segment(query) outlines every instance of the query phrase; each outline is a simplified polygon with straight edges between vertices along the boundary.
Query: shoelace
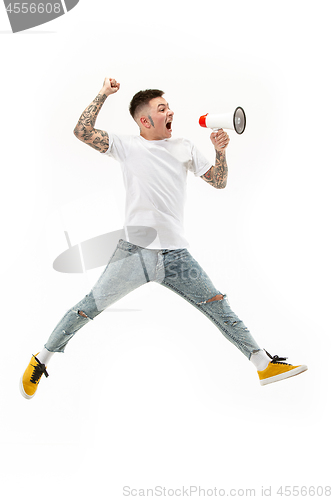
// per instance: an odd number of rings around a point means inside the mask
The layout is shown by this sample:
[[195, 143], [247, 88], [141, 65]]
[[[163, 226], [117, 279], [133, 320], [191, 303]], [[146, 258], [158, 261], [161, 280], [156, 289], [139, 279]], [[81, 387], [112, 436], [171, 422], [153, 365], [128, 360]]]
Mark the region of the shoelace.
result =
[[45, 364], [40, 363], [36, 356], [33, 355], [33, 356], [37, 362], [37, 364], [34, 368], [30, 381], [35, 384], [39, 382], [40, 379], [43, 374], [47, 377], [49, 376], [47, 370], [46, 372], [46, 368]]
[[266, 354], [271, 358], [272, 361], [270, 362], [274, 364], [278, 364], [291, 365], [288, 363], [282, 362], [289, 358], [285, 357], [280, 357], [276, 355], [272, 357], [265, 349]]

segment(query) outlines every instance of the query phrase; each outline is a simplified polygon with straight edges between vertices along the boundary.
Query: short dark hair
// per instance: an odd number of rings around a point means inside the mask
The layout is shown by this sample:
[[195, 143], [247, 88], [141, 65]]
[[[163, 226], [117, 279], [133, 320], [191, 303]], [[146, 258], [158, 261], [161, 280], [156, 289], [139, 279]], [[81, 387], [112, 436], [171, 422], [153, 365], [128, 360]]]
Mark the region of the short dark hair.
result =
[[156, 89], [146, 89], [148, 90], [140, 91], [134, 95], [130, 103], [129, 108], [130, 113], [134, 120], [135, 119], [136, 111], [137, 113], [138, 109], [146, 105], [153, 99], [157, 97], [162, 97], [164, 94], [164, 92], [160, 90]]

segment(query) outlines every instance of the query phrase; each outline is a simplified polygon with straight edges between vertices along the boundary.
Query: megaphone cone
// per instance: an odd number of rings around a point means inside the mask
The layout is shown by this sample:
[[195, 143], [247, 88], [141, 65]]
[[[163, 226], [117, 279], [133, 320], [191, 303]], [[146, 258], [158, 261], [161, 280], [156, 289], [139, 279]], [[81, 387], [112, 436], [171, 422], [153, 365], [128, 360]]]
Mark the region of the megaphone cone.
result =
[[223, 114], [208, 114], [204, 115], [199, 118], [199, 122], [200, 126], [214, 129], [218, 129], [223, 128], [235, 130], [238, 134], [242, 134], [244, 132], [246, 125], [246, 117], [243, 108], [237, 107], [234, 112], [231, 112]]

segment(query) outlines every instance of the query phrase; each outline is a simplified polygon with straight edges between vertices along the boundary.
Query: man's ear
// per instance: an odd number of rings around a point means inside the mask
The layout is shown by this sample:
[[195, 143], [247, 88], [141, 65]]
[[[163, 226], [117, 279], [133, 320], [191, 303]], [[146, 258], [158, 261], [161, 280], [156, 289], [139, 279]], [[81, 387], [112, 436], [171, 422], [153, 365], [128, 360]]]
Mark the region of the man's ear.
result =
[[144, 127], [149, 129], [150, 127], [151, 129], [151, 124], [147, 117], [143, 116], [139, 119], [140, 124]]

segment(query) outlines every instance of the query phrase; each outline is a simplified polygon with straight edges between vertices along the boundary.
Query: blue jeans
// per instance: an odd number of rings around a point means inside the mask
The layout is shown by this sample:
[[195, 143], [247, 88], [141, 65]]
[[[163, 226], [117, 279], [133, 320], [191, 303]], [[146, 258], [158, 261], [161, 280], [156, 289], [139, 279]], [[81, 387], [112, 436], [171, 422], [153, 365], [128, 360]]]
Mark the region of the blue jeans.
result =
[[146, 249], [120, 239], [115, 251], [99, 279], [88, 295], [67, 312], [56, 327], [45, 345], [46, 349], [52, 352], [63, 352], [68, 342], [78, 330], [111, 305], [138, 287], [148, 282], [156, 282], [177, 293], [209, 318], [229, 341], [230, 341], [249, 359], [252, 353], [260, 349], [247, 328], [231, 309], [226, 296], [216, 289], [207, 275], [187, 249], [165, 250]]

